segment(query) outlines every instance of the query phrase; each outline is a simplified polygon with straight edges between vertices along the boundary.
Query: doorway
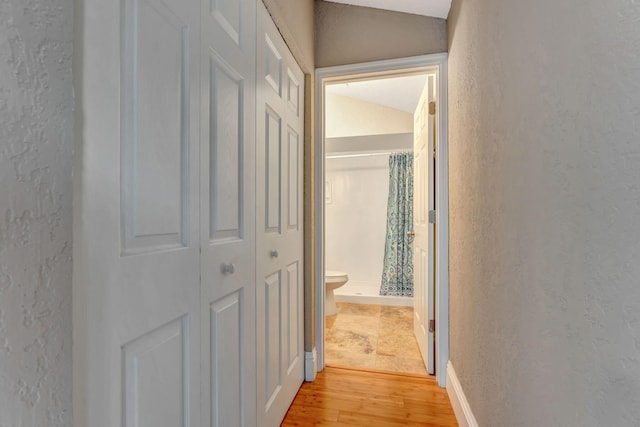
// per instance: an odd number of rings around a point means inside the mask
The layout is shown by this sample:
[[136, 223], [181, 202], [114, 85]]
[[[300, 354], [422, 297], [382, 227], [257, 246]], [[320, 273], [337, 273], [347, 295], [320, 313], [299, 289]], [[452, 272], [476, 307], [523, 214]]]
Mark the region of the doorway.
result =
[[[365, 81], [394, 79], [428, 75], [433, 76], [432, 83], [438, 94], [435, 107], [442, 113], [434, 117], [433, 127], [435, 138], [432, 145], [439, 155], [436, 160], [435, 195], [435, 202], [440, 208], [434, 212], [435, 226], [433, 230], [439, 238], [432, 254], [436, 254], [436, 264], [430, 266], [430, 273], [435, 275], [432, 285], [432, 305], [437, 314], [437, 318], [430, 313], [434, 322], [431, 338], [436, 352], [431, 357], [437, 379], [441, 387], [445, 385], [445, 370], [448, 354], [448, 239], [440, 236], [448, 236], [446, 145], [446, 54], [424, 56], [320, 69], [316, 70], [316, 142], [315, 159], [316, 163], [315, 186], [316, 197], [315, 214], [318, 219], [316, 231], [316, 283], [323, 285], [316, 287], [316, 345], [318, 361], [318, 370], [322, 370], [332, 355], [326, 353], [331, 345], [325, 346], [325, 332], [334, 320], [325, 316], [325, 299], [325, 270], [336, 267], [336, 253], [326, 254], [327, 248], [335, 248], [335, 243], [326, 234], [331, 221], [327, 214], [332, 215], [332, 211], [327, 212], [327, 203], [331, 204], [338, 195], [331, 179], [327, 180], [333, 172], [335, 160], [357, 167], [358, 159], [364, 159], [374, 164], [387, 162], [390, 152], [411, 151], [413, 141], [407, 146], [386, 147], [369, 140], [369, 150], [357, 150], [358, 140], [343, 140], [343, 148], [336, 147], [335, 135], [326, 126], [329, 119], [327, 107], [331, 102], [330, 88], [339, 88], [348, 83], [354, 87]], [[374, 295], [367, 301], [370, 305], [352, 305], [349, 300], [348, 292], [338, 292], [338, 310], [353, 314], [354, 310], [362, 312], [372, 311], [376, 313], [406, 310], [406, 304], [378, 304]], [[354, 270], [355, 288], [362, 284], [358, 272]], [[409, 314], [415, 319], [418, 309]]]
[[413, 312], [414, 308], [413, 218], [414, 202], [414, 123], [423, 109], [416, 110], [428, 81], [428, 73], [414, 75], [378, 78], [330, 84], [325, 87], [325, 358], [326, 365], [390, 371], [414, 374], [428, 374], [414, 332]]

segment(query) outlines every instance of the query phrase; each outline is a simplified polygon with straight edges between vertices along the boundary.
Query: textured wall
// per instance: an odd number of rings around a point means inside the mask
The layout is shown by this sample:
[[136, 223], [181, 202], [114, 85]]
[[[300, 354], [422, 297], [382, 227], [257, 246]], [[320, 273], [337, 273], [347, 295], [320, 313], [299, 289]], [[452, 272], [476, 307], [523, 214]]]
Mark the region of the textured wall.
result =
[[72, 53], [72, 0], [7, 0], [0, 3], [0, 426], [71, 426], [71, 166], [73, 133], [71, 57]]
[[447, 51], [446, 21], [442, 19], [370, 8], [333, 3], [317, 0], [315, 10], [316, 42], [315, 67], [324, 67], [357, 63], [443, 52]]
[[263, 0], [264, 3], [296, 60], [305, 74], [314, 73], [314, 0]]
[[449, 46], [451, 269], [451, 359], [480, 426], [631, 426], [640, 423], [640, 5], [636, 0], [545, 0], [530, 2], [503, 0], [455, 0], [448, 22]]

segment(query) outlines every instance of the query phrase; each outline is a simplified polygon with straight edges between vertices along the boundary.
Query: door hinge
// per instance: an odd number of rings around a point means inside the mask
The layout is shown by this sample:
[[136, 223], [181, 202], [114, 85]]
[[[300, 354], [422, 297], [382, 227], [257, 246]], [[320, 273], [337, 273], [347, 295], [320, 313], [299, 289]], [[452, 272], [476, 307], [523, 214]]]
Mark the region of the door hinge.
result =
[[436, 102], [432, 101], [430, 102], [429, 103], [429, 115], [435, 115], [436, 113]]
[[431, 319], [430, 321], [429, 319], [429, 333], [434, 333], [435, 331], [435, 319]]
[[428, 213], [428, 222], [432, 224], [435, 224], [436, 216], [436, 211], [434, 210], [430, 210]]

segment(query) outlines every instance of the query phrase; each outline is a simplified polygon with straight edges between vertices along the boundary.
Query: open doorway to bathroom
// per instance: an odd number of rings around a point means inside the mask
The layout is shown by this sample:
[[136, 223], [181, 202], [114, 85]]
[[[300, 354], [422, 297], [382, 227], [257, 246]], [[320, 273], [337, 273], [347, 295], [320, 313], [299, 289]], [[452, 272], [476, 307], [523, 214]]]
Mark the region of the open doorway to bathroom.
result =
[[428, 80], [427, 73], [330, 84], [325, 87], [325, 354], [326, 364], [418, 374], [428, 374], [414, 332], [413, 312], [414, 282], [413, 247], [414, 170], [414, 117], [421, 112], [418, 105]]
[[[323, 285], [316, 288], [316, 341], [318, 370], [328, 365], [422, 374], [435, 372], [438, 383], [444, 387], [448, 354], [448, 207], [446, 155], [446, 54], [319, 69], [316, 73], [316, 119], [315, 184], [317, 221], [315, 232], [316, 283]], [[414, 195], [409, 194], [392, 181], [407, 181], [407, 170], [414, 172]], [[398, 193], [403, 193], [399, 204], [410, 205], [409, 214], [397, 211]], [[415, 192], [415, 179], [431, 190]], [[418, 138], [413, 131], [421, 126], [430, 128]], [[423, 237], [420, 256], [415, 257], [420, 233]], [[399, 165], [405, 168], [403, 178], [395, 178]], [[395, 240], [389, 238], [391, 226], [397, 228]], [[424, 285], [412, 289], [409, 282], [414, 280]], [[396, 227], [400, 221], [408, 224], [404, 229]], [[406, 259], [407, 245], [413, 258]], [[398, 270], [406, 273], [398, 282]]]

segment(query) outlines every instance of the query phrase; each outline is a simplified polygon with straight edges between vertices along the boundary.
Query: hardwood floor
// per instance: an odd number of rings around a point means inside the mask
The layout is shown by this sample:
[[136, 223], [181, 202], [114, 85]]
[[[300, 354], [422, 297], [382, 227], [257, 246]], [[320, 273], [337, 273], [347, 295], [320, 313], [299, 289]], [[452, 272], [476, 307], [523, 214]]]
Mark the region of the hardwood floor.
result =
[[303, 384], [289, 410], [281, 426], [287, 427], [292, 426], [359, 426], [376, 427], [399, 426], [420, 426], [449, 427], [458, 425], [453, 412], [446, 390], [439, 387], [433, 378], [426, 376], [388, 373], [333, 367], [327, 367], [323, 372], [319, 373], [315, 381]]

